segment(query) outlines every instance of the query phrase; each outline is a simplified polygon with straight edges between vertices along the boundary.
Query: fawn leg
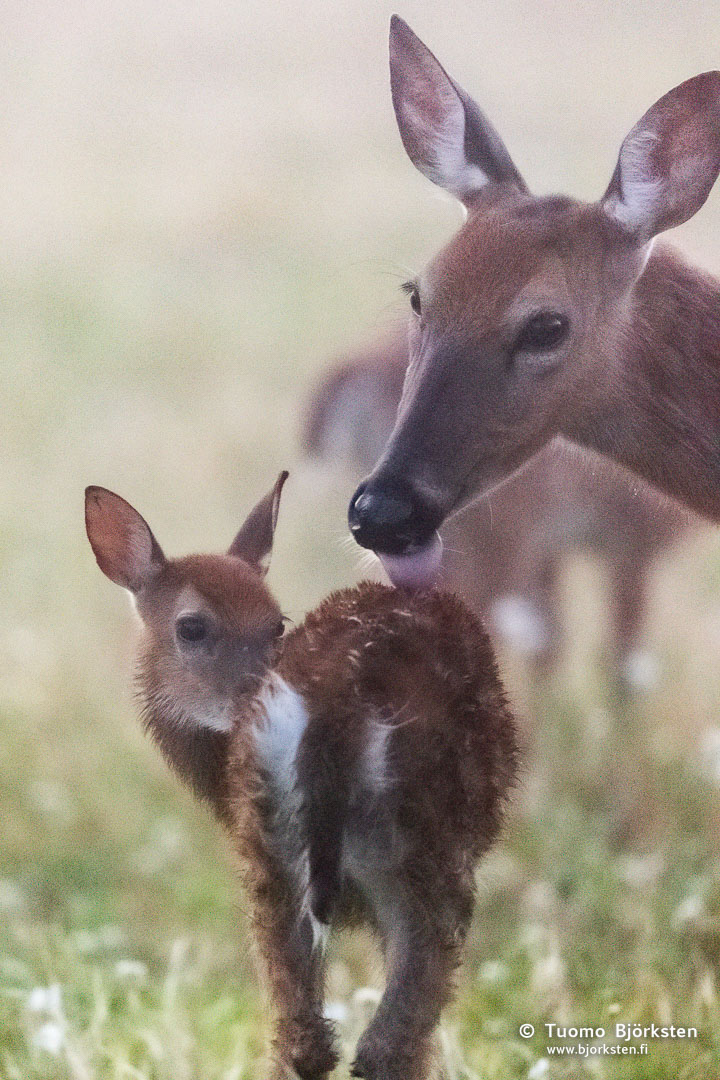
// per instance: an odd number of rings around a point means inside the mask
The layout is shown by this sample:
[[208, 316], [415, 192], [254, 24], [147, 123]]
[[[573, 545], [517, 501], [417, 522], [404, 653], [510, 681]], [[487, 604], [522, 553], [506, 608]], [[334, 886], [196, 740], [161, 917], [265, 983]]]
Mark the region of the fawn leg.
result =
[[291, 881], [278, 860], [263, 840], [256, 836], [246, 884], [251, 903], [255, 943], [276, 1016], [273, 1050], [274, 1064], [269, 1080], [286, 1080], [298, 1076], [303, 1080], [322, 1080], [336, 1066], [338, 1058], [333, 1046], [332, 1028], [322, 1013], [323, 959], [310, 914], [305, 909], [296, 882]]
[[648, 602], [647, 560], [640, 551], [634, 557], [612, 567], [611, 591], [612, 639], [612, 653], [615, 666], [615, 676], [621, 699], [631, 696], [635, 691], [651, 689], [656, 677], [652, 655], [641, 649], [639, 644]]
[[451, 997], [454, 972], [458, 964], [470, 917], [472, 903], [470, 895], [463, 897], [448, 918], [447, 900], [435, 898], [434, 904], [397, 903], [379, 914], [380, 929], [384, 940], [387, 974], [386, 989], [375, 1015], [358, 1044], [352, 1075], [370, 1080], [427, 1080], [432, 1066], [433, 1036], [442, 1009]]

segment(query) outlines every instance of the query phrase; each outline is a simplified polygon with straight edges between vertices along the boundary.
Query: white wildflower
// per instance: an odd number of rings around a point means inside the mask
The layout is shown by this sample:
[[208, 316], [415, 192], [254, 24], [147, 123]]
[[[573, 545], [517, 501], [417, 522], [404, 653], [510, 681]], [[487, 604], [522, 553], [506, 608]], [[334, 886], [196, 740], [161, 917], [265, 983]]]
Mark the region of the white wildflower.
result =
[[500, 961], [488, 961], [481, 965], [478, 974], [479, 980], [486, 983], [495, 984], [501, 984], [507, 982], [509, 975], [509, 970], [506, 964]]
[[[59, 984], [51, 984], [49, 987], [37, 986], [30, 991], [26, 1003], [27, 1011], [33, 1019], [33, 1029], [30, 1035], [30, 1042], [35, 1050], [57, 1056], [64, 1048], [67, 1029], [67, 1023], [63, 1009], [61, 988]], [[35, 1026], [37, 1020], [43, 1021]]]
[[66, 1024], [55, 1021], [49, 1021], [42, 1024], [32, 1035], [32, 1044], [35, 1049], [55, 1056], [59, 1056], [65, 1045]]
[[673, 915], [673, 923], [677, 926], [682, 926], [693, 921], [702, 916], [705, 912], [705, 904], [703, 898], [698, 894], [689, 894], [677, 907]]
[[28, 996], [27, 1003], [27, 1009], [33, 1013], [46, 1013], [55, 1016], [62, 1015], [62, 1003], [61, 988], [59, 984], [53, 984], [47, 987], [38, 986], [32, 989]]

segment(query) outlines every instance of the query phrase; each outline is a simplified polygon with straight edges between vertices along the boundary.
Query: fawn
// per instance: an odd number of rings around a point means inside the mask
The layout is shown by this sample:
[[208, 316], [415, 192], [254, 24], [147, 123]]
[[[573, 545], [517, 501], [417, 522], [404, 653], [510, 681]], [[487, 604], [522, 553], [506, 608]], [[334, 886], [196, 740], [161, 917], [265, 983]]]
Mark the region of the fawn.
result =
[[273, 1080], [293, 1075], [320, 1080], [337, 1064], [330, 1023], [323, 1016], [323, 943], [330, 925], [363, 921], [378, 933], [386, 961], [387, 983], [381, 1004], [358, 1046], [353, 1073], [369, 1080], [423, 1080], [431, 1069], [433, 1032], [448, 998], [473, 909], [474, 866], [496, 837], [517, 767], [514, 726], [487, 636], [478, 620], [452, 594], [429, 590], [410, 592], [370, 582], [334, 593], [286, 635], [281, 610], [264, 582], [285, 472], [243, 524], [226, 554], [166, 559], [144, 519], [125, 500], [100, 487], [86, 489], [86, 530], [99, 565], [108, 578], [132, 592], [143, 629], [138, 663], [145, 724], [176, 772], [212, 805], [238, 852], [251, 908], [255, 942], [275, 1012]]
[[489, 120], [402, 20], [394, 16], [389, 39], [392, 99], [403, 144], [418, 170], [462, 201], [468, 214], [465, 224], [418, 278], [407, 284], [411, 308], [409, 369], [397, 422], [382, 458], [350, 502], [350, 527], [358, 542], [379, 552], [416, 555], [427, 548], [441, 522], [473, 497], [502, 482], [557, 434], [609, 457], [701, 514], [720, 522], [720, 282], [688, 264], [671, 248], [653, 241], [658, 234], [688, 220], [702, 207], [720, 171], [720, 71], [702, 73], [669, 91], [644, 114], [622, 143], [613, 175], [603, 197], [594, 204], [559, 196], [533, 197]]
[[[694, 516], [632, 475], [593, 456], [554, 439], [515, 475], [444, 523], [441, 531], [445, 546], [442, 580], [522, 654], [541, 677], [553, 669], [560, 657], [563, 640], [563, 607], [560, 594], [561, 572], [569, 554], [580, 549], [590, 551], [600, 561], [607, 582], [610, 618], [608, 647], [610, 672], [621, 691], [646, 688], [652, 680], [652, 661], [642, 647], [641, 636], [647, 607], [649, 578], [656, 561], [702, 523]], [[394, 332], [338, 360], [322, 373], [309, 392], [301, 438], [305, 453], [323, 463], [368, 472], [379, 458], [394, 423], [408, 361], [407, 332]]]

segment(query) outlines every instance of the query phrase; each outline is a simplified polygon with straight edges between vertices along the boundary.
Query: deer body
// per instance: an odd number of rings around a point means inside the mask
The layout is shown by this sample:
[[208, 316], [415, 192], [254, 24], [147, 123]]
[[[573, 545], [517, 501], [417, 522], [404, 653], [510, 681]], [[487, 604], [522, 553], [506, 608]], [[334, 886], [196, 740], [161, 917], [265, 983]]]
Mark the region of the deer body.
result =
[[463, 201], [468, 213], [465, 225], [420, 275], [406, 285], [411, 298], [410, 363], [396, 424], [380, 461], [352, 498], [350, 528], [360, 544], [395, 557], [430, 555], [435, 529], [471, 498], [500, 484], [558, 434], [606, 455], [710, 519], [720, 521], [720, 284], [653, 240], [658, 234], [689, 219], [702, 207], [720, 171], [720, 72], [706, 72], [681, 84], [654, 104], [624, 139], [609, 187], [598, 203], [531, 195], [490, 121], [401, 20], [392, 19], [390, 61], [393, 102], [405, 149], [419, 170]]
[[[262, 560], [268, 553], [283, 477], [242, 528], [228, 554], [167, 561], [142, 518], [123, 501], [102, 489], [88, 489], [88, 533], [102, 570], [134, 592], [144, 631], [139, 672], [147, 723], [175, 770], [214, 806], [240, 857], [259, 956], [276, 1014], [274, 1080], [292, 1075], [321, 1080], [336, 1064], [331, 1030], [322, 1012], [323, 941], [331, 925], [363, 920], [379, 934], [387, 966], [387, 987], [376, 1014], [358, 1047], [354, 1073], [372, 1080], [421, 1080], [430, 1074], [432, 1035], [450, 991], [473, 908], [474, 866], [496, 836], [517, 763], [514, 730], [489, 643], [480, 623], [453, 595], [437, 592], [408, 593], [371, 582], [331, 595], [282, 641], [278, 632], [280, 611], [262, 579]], [[198, 748], [210, 748], [209, 763]]]

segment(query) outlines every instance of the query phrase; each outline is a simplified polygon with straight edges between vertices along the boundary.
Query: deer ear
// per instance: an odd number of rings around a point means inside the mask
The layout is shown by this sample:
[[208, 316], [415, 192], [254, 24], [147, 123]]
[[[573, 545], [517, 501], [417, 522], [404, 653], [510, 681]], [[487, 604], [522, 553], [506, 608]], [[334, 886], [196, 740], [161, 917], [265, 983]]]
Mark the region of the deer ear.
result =
[[720, 71], [710, 71], [688, 80], [666, 94], [644, 114], [623, 142], [614, 174], [602, 201], [605, 210], [643, 245], [658, 233], [681, 224], [694, 215], [705, 202], [720, 171]]
[[166, 560], [148, 525], [132, 506], [119, 496], [102, 487], [90, 486], [85, 491], [85, 518], [87, 535], [100, 568], [112, 581], [136, 594], [166, 565]]
[[240, 529], [228, 550], [228, 554], [242, 559], [258, 570], [263, 577], [267, 572], [271, 554], [282, 489], [289, 475], [287, 471], [282, 471], [271, 491], [255, 506]]
[[422, 174], [466, 203], [487, 184], [508, 183], [525, 192], [527, 188], [497, 132], [478, 106], [448, 75], [433, 55], [401, 18], [394, 14], [390, 28], [390, 68], [392, 99], [402, 140], [409, 157]]

